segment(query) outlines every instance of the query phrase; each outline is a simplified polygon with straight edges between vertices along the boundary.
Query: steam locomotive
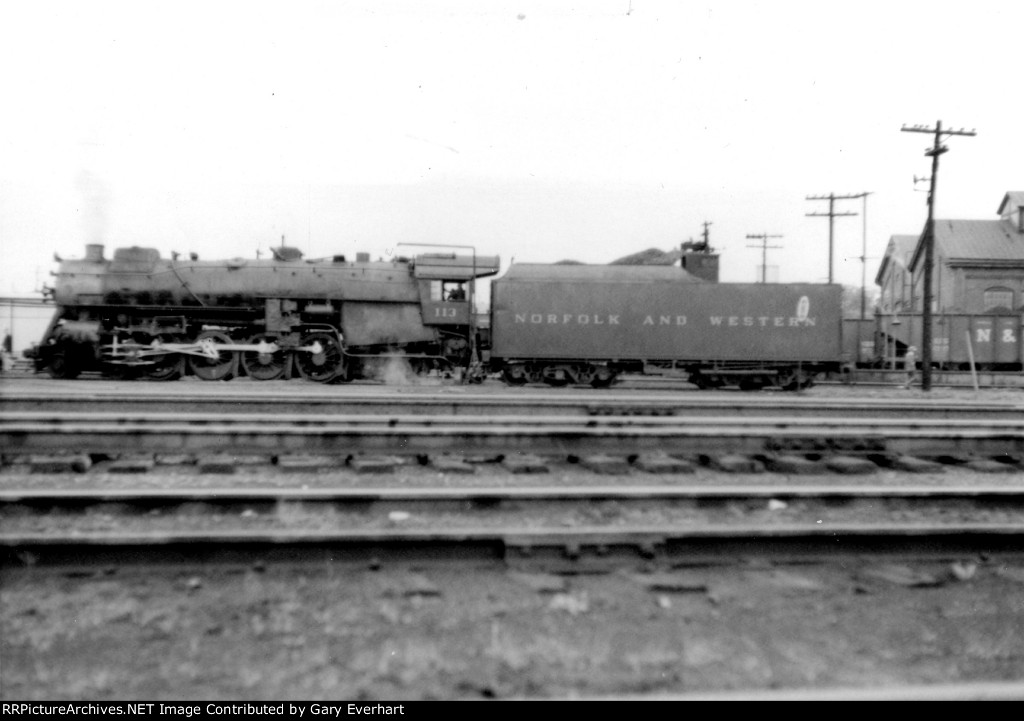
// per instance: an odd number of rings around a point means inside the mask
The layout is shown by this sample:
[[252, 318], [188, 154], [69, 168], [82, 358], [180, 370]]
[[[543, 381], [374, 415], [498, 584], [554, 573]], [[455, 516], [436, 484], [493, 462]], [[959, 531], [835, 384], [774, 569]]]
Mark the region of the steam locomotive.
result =
[[83, 260], [61, 260], [52, 294], [57, 312], [33, 354], [35, 368], [58, 378], [74, 378], [86, 371], [137, 375], [156, 380], [172, 380], [189, 373], [204, 380], [226, 380], [242, 374], [259, 381], [296, 377], [323, 383], [373, 376], [396, 359], [417, 373], [460, 369], [472, 379], [498, 373], [507, 383], [608, 386], [622, 373], [677, 374], [704, 388], [735, 384], [745, 388], [808, 386], [817, 374], [839, 371], [849, 356], [843, 349], [840, 286], [828, 284], [719, 284], [717, 256], [701, 250], [681, 253], [681, 266], [549, 264], [513, 264], [501, 278], [490, 280], [490, 313], [475, 314], [476, 281], [499, 274], [499, 257], [436, 252], [372, 262], [366, 254], [307, 259], [294, 247], [273, 248], [271, 259], [199, 260], [196, 256], [163, 258], [155, 248], [119, 248], [108, 261], [101, 245], [88, 245]]

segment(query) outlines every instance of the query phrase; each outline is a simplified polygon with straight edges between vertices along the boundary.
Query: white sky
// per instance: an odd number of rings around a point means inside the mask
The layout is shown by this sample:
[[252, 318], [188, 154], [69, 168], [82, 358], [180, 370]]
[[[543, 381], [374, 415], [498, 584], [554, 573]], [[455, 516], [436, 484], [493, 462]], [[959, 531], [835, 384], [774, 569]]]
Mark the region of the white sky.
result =
[[[747, 234], [781, 234], [768, 258], [782, 281], [823, 281], [828, 275], [828, 219], [804, 214], [828, 211], [828, 202], [805, 200], [807, 195], [869, 192], [867, 227], [869, 285], [890, 234], [919, 232], [926, 215], [926, 193], [914, 192], [913, 177], [929, 175], [929, 136], [899, 132], [905, 123], [977, 128], [977, 137], [951, 137], [941, 161], [937, 217], [994, 219], [1005, 190], [1021, 190], [1021, 49], [1024, 3], [981, 0], [967, 4], [885, 0], [848, 3], [814, 1], [552, 0], [366, 0], [314, 2], [10, 2], [0, 3], [0, 295], [29, 294], [50, 277], [53, 253], [80, 258], [88, 241], [112, 248], [136, 244], [215, 258], [250, 257], [285, 238], [312, 257], [363, 250], [387, 258], [401, 242], [473, 244], [479, 253], [540, 263], [569, 258], [598, 264], [651, 247], [667, 250], [700, 234], [702, 221], [711, 221], [712, 244], [722, 252], [723, 280], [754, 282], [761, 255]], [[860, 285], [863, 218], [835, 218], [835, 280]], [[836, 202], [837, 211], [862, 212], [860, 199]]]

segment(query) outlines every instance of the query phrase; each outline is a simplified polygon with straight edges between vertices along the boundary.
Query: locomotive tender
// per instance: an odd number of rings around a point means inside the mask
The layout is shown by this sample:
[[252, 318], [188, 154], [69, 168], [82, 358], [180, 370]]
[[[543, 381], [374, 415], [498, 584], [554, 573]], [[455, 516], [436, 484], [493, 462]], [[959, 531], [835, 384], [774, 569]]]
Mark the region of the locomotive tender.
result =
[[542, 265], [518, 264], [492, 284], [491, 337], [491, 367], [502, 372], [509, 383], [537, 382], [606, 385], [622, 372], [680, 374], [703, 389], [737, 383], [746, 389], [775, 385], [790, 389], [808, 385], [817, 373], [839, 371], [843, 352], [841, 333], [841, 286], [821, 284], [722, 284], [698, 277], [678, 267], [613, 265]]
[[556, 264], [513, 264], [503, 277], [492, 281], [489, 322], [479, 323], [473, 309], [475, 280], [498, 275], [499, 257], [432, 253], [372, 263], [364, 253], [351, 262], [341, 256], [304, 261], [297, 248], [274, 248], [272, 259], [207, 261], [162, 258], [155, 248], [118, 248], [112, 260], [104, 259], [102, 246], [89, 245], [84, 260], [61, 260], [53, 295], [58, 309], [34, 356], [36, 370], [71, 379], [84, 371], [132, 370], [154, 380], [171, 380], [189, 372], [204, 380], [222, 380], [244, 374], [261, 381], [297, 376], [322, 383], [373, 375], [389, 359], [400, 358], [417, 372], [465, 367], [472, 378], [499, 372], [507, 383], [608, 386], [623, 372], [679, 375], [704, 388], [736, 383], [747, 389], [774, 385], [789, 389], [808, 386], [817, 373], [841, 371], [844, 361], [839, 284], [718, 284], [717, 257], [696, 252], [683, 255], [684, 267]]

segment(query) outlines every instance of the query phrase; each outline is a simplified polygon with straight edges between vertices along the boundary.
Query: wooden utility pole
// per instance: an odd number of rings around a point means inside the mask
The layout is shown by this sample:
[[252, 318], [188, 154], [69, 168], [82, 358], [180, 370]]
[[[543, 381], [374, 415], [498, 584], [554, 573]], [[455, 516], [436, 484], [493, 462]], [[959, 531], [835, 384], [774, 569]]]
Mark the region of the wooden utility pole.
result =
[[811, 196], [806, 196], [807, 200], [829, 200], [829, 213], [811, 213], [805, 214], [809, 217], [829, 217], [829, 265], [828, 282], [833, 284], [833, 256], [834, 252], [833, 229], [834, 218], [840, 216], [856, 216], [858, 213], [850, 212], [835, 212], [833, 203], [837, 200], [859, 198], [863, 196], [859, 194], [849, 195], [836, 195], [832, 193], [827, 195]]
[[866, 287], [867, 233], [867, 200], [872, 191], [866, 191], [860, 194], [863, 199], [862, 230], [862, 253], [861, 257], [862, 265], [862, 282], [860, 302], [860, 319], [861, 323], [858, 323], [858, 331], [857, 362], [860, 363], [862, 353], [861, 349], [863, 342], [862, 334], [863, 326], [863, 322], [866, 318]]
[[[748, 234], [745, 238], [752, 239], [757, 239], [761, 240], [762, 258], [762, 264], [761, 283], [766, 283], [766, 252], [768, 248], [778, 249], [783, 246], [768, 246], [767, 242], [769, 238], [782, 238], [782, 235], [770, 235], [766, 233], [758, 235]], [[748, 245], [749, 248], [755, 248], [759, 246]]]
[[931, 366], [933, 353], [932, 344], [932, 303], [933, 293], [932, 282], [934, 258], [934, 206], [940, 155], [948, 151], [946, 146], [941, 145], [942, 136], [948, 135], [976, 136], [976, 130], [943, 130], [940, 119], [933, 128], [922, 125], [909, 126], [903, 125], [901, 132], [914, 132], [931, 134], [934, 138], [932, 147], [925, 151], [925, 157], [932, 157], [932, 168], [929, 191], [927, 200], [928, 212], [924, 235], [924, 248], [925, 254], [924, 263], [921, 355], [922, 369], [922, 391], [929, 391], [931, 387]]

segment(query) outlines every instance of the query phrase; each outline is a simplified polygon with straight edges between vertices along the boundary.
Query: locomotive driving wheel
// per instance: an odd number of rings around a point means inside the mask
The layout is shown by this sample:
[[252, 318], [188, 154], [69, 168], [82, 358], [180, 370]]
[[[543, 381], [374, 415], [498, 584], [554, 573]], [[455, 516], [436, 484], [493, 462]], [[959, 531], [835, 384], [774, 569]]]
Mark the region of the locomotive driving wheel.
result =
[[[151, 380], [164, 381], [176, 380], [184, 373], [185, 364], [184, 357], [176, 352], [166, 352], [161, 354], [150, 356], [153, 365], [147, 366], [144, 372], [145, 376]], [[160, 335], [153, 339], [152, 346], [157, 348], [163, 343], [180, 342], [180, 339], [172, 335]]]
[[68, 348], [68, 344], [65, 343], [60, 345], [56, 351], [52, 354], [47, 370], [51, 377], [57, 379], [73, 379], [78, 377], [82, 370], [81, 366], [77, 361], [72, 351]]
[[276, 336], [269, 334], [259, 334], [253, 337], [247, 342], [251, 345], [261, 346], [260, 350], [243, 352], [240, 359], [242, 366], [247, 374], [255, 380], [275, 380], [283, 377], [287, 363], [287, 355], [276, 343]]
[[204, 380], [228, 380], [235, 374], [236, 360], [232, 352], [213, 348], [213, 344], [231, 344], [231, 339], [227, 334], [221, 331], [207, 330], [199, 333], [196, 339], [196, 343], [207, 352], [203, 355], [193, 355], [189, 357], [189, 365], [193, 373], [198, 377]]
[[324, 331], [311, 332], [303, 337], [300, 348], [296, 350], [294, 358], [295, 365], [300, 375], [305, 379], [317, 382], [326, 383], [344, 375], [344, 354], [339, 341], [334, 334]]

